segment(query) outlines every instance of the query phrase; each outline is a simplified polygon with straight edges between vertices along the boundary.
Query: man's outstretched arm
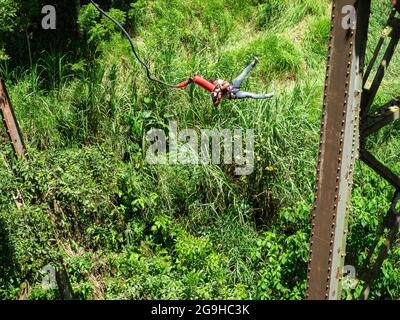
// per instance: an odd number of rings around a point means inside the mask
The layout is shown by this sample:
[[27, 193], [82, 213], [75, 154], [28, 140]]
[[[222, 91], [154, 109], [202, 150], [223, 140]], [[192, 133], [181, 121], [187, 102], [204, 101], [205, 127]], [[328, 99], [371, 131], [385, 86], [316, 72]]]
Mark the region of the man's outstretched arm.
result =
[[212, 83], [205, 79], [199, 76], [193, 76], [193, 77], [177, 85], [176, 88], [182, 88], [187, 86], [192, 83], [192, 82], [197, 84], [209, 91], [211, 92], [214, 91], [214, 90], [216, 86]]

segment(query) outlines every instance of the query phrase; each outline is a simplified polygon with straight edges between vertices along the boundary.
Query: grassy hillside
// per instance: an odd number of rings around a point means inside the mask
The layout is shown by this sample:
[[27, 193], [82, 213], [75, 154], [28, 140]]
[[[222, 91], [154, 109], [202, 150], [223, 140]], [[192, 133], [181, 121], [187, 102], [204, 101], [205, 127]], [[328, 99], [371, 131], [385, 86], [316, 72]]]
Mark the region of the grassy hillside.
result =
[[[80, 35], [86, 47], [75, 48], [75, 52], [43, 51], [30, 68], [14, 66], [12, 59], [0, 63], [28, 148], [29, 160], [15, 162], [4, 130], [0, 127], [0, 298], [17, 298], [22, 283], [30, 283], [29, 299], [49, 299], [58, 297], [58, 291], [42, 289], [40, 270], [46, 265], [64, 262], [76, 297], [83, 299], [300, 299], [304, 298], [309, 235], [309, 215], [313, 198], [330, 15], [329, 1], [249, 0], [138, 0], [129, 5], [129, 0], [111, 10], [111, 14], [128, 26], [141, 54], [158, 77], [170, 82], [176, 82], [196, 73], [205, 77], [234, 78], [257, 55], [261, 61], [246, 82], [245, 90], [261, 92], [275, 91], [276, 98], [266, 101], [225, 101], [217, 108], [213, 108], [208, 94], [200, 88], [194, 87], [179, 91], [166, 89], [146, 80], [144, 69], [134, 59], [127, 42], [110, 22], [99, 17], [93, 6], [82, 7], [79, 16]], [[145, 151], [143, 144], [145, 133], [152, 128], [166, 128], [170, 120], [177, 120], [179, 128], [214, 129], [255, 128], [255, 170], [251, 176], [234, 176], [232, 165], [193, 166], [177, 165], [149, 165], [142, 161]], [[360, 268], [392, 196], [391, 188], [366, 167], [359, 164], [357, 168], [351, 217], [347, 264]], [[370, 298], [400, 299], [400, 251], [398, 243], [386, 261]], [[399, 123], [373, 136], [369, 143], [378, 156], [400, 173]], [[400, 93], [400, 56], [396, 53], [383, 89], [378, 94], [378, 103]], [[370, 56], [389, 9], [389, 1], [375, 0], [368, 52]], [[349, 297], [358, 297], [360, 286], [343, 294]]]

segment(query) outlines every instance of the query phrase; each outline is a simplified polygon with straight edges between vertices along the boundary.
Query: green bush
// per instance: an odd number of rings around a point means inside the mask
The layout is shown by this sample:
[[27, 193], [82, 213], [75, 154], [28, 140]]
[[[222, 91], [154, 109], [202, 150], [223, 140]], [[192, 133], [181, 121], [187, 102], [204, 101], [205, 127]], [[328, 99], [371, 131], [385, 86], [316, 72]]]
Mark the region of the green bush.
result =
[[300, 231], [293, 235], [283, 238], [272, 232], [267, 232], [264, 239], [259, 240], [257, 249], [254, 253], [254, 258], [263, 265], [260, 271], [260, 278], [257, 288], [257, 299], [303, 299], [305, 290], [305, 275], [307, 270], [308, 250], [308, 234]]

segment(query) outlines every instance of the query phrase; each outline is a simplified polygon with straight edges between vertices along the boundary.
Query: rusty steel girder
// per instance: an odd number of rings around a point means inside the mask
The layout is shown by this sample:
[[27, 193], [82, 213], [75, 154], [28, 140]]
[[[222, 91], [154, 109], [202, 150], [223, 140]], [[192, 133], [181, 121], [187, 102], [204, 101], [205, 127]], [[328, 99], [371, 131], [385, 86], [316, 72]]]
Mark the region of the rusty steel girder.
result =
[[9, 98], [4, 81], [0, 75], [0, 107], [2, 116], [7, 132], [12, 144], [14, 152], [17, 158], [25, 158], [25, 147], [23, 139], [16, 117]]
[[[310, 256], [308, 266], [307, 288], [306, 299], [340, 299], [341, 293], [341, 284], [345, 253], [348, 215], [348, 207], [351, 194], [352, 180], [355, 161], [358, 156], [359, 140], [360, 103], [363, 84], [363, 69], [367, 38], [371, 0], [334, 0], [332, 4], [331, 29], [330, 35], [325, 88], [317, 173], [317, 184], [312, 215], [312, 228], [310, 244]], [[353, 7], [356, 19], [350, 27], [344, 22]]]
[[[371, 0], [335, 0], [332, 5], [332, 20], [327, 68], [317, 174], [317, 184], [312, 219], [312, 230], [311, 234], [306, 297], [310, 299], [340, 299], [344, 260], [346, 253], [346, 242], [348, 218], [354, 167], [356, 159], [361, 160], [395, 188], [395, 194], [391, 206], [361, 271], [358, 276], [364, 283], [361, 299], [367, 299], [374, 280], [399, 231], [400, 221], [400, 213], [394, 208], [400, 199], [400, 177], [378, 160], [366, 147], [367, 137], [400, 117], [400, 102], [399, 97], [393, 99], [376, 111], [370, 112], [372, 106], [400, 39], [400, 19], [396, 17], [397, 11], [394, 7], [389, 15], [385, 30], [379, 40], [370, 62], [364, 74], [365, 55], [371, 6]], [[373, 263], [373, 254], [386, 229], [389, 229], [386, 240]], [[354, 8], [355, 24], [350, 28], [346, 28], [343, 19], [348, 19], [348, 11]], [[376, 70], [370, 85], [368, 80], [384, 46], [386, 39], [390, 39]]]

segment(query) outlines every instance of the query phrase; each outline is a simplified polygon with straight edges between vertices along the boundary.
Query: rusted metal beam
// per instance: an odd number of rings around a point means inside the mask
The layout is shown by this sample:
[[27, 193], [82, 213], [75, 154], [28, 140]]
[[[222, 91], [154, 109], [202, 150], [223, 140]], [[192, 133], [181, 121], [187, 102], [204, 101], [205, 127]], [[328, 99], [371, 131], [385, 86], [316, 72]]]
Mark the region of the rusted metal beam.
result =
[[21, 132], [13, 109], [7, 92], [5, 84], [0, 74], [0, 107], [3, 120], [9, 137], [12, 143], [13, 148], [15, 154], [17, 158], [25, 158], [25, 146]]
[[[306, 295], [307, 299], [340, 299], [347, 230], [348, 206], [350, 199], [355, 159], [358, 155], [359, 131], [359, 117], [363, 76], [364, 57], [366, 48], [370, 10], [371, 0], [335, 0], [332, 5], [332, 19], [326, 78], [323, 112], [317, 174], [317, 186], [315, 194], [314, 208], [312, 212], [312, 232], [310, 244], [310, 255], [308, 268], [307, 291]], [[357, 23], [353, 28], [344, 28], [343, 23], [349, 8], [356, 8]]]

